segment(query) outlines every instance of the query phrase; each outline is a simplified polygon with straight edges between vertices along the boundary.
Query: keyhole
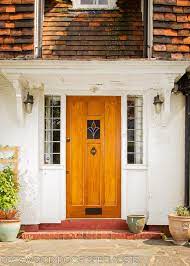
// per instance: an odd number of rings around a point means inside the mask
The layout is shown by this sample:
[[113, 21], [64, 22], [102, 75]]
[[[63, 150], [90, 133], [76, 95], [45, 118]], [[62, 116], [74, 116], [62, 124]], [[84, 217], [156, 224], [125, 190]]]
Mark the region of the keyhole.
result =
[[94, 146], [91, 150], [91, 153], [94, 157], [96, 153], [97, 152], [95, 147]]

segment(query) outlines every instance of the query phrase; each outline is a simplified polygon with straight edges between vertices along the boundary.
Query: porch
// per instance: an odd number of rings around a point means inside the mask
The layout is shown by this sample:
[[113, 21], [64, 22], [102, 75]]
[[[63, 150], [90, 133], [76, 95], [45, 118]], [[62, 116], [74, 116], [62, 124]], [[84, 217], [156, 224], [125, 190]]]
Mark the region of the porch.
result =
[[[184, 67], [188, 66], [190, 62], [161, 62], [141, 60], [135, 61], [111, 61], [77, 62], [65, 61], [61, 62], [37, 61], [20, 62], [12, 61], [2, 61], [1, 78], [0, 83], [2, 88], [1, 99], [1, 122], [4, 126], [1, 132], [1, 145], [15, 145], [20, 147], [20, 158], [19, 167], [21, 183], [23, 185], [21, 206], [22, 210], [22, 223], [26, 225], [53, 224], [59, 224], [67, 218], [66, 209], [66, 122], [66, 97], [72, 95], [85, 96], [117, 96], [121, 97], [121, 191], [121, 219], [126, 220], [127, 215], [133, 213], [144, 213], [147, 217], [147, 225], [167, 225], [167, 214], [177, 205], [183, 202], [184, 192], [184, 168], [183, 164], [184, 158], [184, 144], [183, 140], [184, 128], [184, 96], [170, 94], [174, 86], [174, 81], [178, 75], [184, 73]], [[62, 123], [61, 136], [60, 165], [47, 164], [44, 160], [44, 99], [44, 95], [52, 95], [61, 97], [61, 119]], [[129, 163], [127, 157], [128, 130], [127, 123], [127, 96], [143, 96], [143, 158], [142, 163], [134, 164]], [[28, 91], [34, 96], [34, 106], [31, 114], [26, 114], [23, 105], [23, 101]], [[153, 100], [158, 93], [164, 97], [164, 105], [161, 112], [156, 115]], [[176, 124], [182, 125], [176, 128]], [[7, 134], [10, 130], [13, 134]], [[175, 135], [171, 133], [175, 130]]]

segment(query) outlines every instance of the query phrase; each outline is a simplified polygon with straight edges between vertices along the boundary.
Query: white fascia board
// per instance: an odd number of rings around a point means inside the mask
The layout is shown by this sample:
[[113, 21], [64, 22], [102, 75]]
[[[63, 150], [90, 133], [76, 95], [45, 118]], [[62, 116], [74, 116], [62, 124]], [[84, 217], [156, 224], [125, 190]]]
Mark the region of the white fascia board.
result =
[[4, 60], [0, 62], [0, 67], [1, 71], [7, 74], [36, 74], [38, 75], [47, 74], [53, 75], [61, 73], [64, 74], [72, 74], [76, 73], [85, 74], [89, 73], [102, 74], [132, 74], [136, 75], [141, 74], [176, 74], [185, 73], [186, 68], [190, 65], [190, 61], [167, 61], [147, 60], [142, 59], [138, 60], [126, 60], [108, 61], [104, 60], [98, 61], [99, 60], [88, 61], [54, 60]]

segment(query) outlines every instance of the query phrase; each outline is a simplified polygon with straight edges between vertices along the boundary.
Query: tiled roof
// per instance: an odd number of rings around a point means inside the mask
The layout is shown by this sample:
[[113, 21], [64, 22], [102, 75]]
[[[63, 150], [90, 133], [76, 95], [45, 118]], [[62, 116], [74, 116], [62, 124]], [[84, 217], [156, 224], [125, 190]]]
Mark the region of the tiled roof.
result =
[[34, 0], [0, 0], [0, 59], [20, 57], [33, 57], [33, 39], [34, 17]]
[[126, 58], [124, 57], [137, 58], [143, 56], [143, 24], [139, 1], [129, 0], [127, 2], [123, 1], [118, 1], [119, 10], [108, 10], [74, 11], [69, 9], [72, 5], [70, 1], [65, 0], [60, 3], [55, 3], [50, 0], [46, 2], [45, 16], [43, 30], [43, 58], [50, 59], [60, 59], [64, 58], [75, 59], [81, 59], [106, 58], [110, 59], [117, 58]]
[[153, 56], [159, 59], [165, 59], [182, 60], [180, 59], [189, 60], [190, 58], [190, 0], [154, 0], [154, 29], [153, 31], [154, 37]]

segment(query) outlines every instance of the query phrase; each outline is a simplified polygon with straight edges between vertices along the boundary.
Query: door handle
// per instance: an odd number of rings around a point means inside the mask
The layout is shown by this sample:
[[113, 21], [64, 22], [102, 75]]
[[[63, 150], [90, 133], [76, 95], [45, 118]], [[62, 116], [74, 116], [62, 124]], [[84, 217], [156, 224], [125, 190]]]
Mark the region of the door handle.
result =
[[90, 152], [94, 157], [97, 151], [95, 147], [92, 147], [91, 151]]

